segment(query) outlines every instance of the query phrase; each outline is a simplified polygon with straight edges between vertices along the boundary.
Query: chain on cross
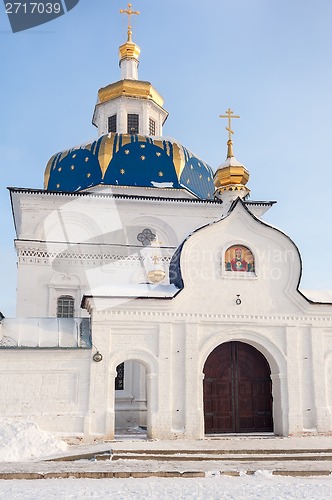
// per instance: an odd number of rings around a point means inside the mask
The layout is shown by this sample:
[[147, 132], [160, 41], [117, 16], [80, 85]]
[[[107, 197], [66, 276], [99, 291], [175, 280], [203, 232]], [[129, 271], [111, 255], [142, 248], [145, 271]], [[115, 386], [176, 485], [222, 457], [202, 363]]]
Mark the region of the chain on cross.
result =
[[128, 41], [131, 41], [132, 30], [131, 21], [131, 16], [134, 15], [139, 15], [140, 13], [139, 11], [135, 11], [131, 10], [132, 4], [130, 3], [128, 3], [128, 9], [120, 9], [120, 13], [123, 14], [127, 14], [128, 16]]
[[234, 132], [231, 127], [231, 120], [234, 118], [240, 118], [240, 116], [238, 115], [234, 115], [232, 110], [229, 108], [225, 111], [226, 115], [221, 115], [218, 117], [228, 119], [228, 127], [225, 127], [229, 134], [229, 141], [231, 141], [232, 134], [234, 134]]

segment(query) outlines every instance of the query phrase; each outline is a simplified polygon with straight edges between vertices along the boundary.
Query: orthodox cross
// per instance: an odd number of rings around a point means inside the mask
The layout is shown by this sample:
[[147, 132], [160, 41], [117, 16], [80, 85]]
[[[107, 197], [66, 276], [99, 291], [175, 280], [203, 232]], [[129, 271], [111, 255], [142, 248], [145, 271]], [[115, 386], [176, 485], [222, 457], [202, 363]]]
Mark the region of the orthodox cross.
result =
[[128, 16], [128, 41], [132, 40], [131, 39], [132, 32], [131, 19], [130, 21], [131, 15], [139, 15], [140, 13], [139, 11], [135, 11], [131, 10], [132, 4], [130, 3], [128, 3], [128, 9], [120, 9], [120, 13], [123, 14], [127, 14]]
[[234, 115], [232, 110], [229, 108], [225, 111], [226, 115], [221, 115], [218, 117], [223, 118], [227, 118], [228, 120], [228, 127], [226, 127], [226, 129], [229, 133], [229, 141], [231, 141], [231, 135], [235, 133], [234, 132], [231, 128], [231, 120], [234, 118], [240, 118], [240, 116], [238, 115]]

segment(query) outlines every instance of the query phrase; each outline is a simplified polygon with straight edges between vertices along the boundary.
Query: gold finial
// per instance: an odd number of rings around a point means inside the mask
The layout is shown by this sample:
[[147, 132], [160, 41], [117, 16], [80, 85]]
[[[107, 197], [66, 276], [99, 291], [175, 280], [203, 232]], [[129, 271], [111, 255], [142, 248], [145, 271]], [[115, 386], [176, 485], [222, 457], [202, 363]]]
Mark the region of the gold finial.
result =
[[131, 10], [132, 4], [130, 3], [128, 3], [128, 9], [120, 9], [120, 13], [123, 14], [127, 14], [128, 16], [128, 32], [127, 30], [128, 36], [128, 40], [126, 41], [131, 42], [132, 40], [132, 28], [130, 19], [131, 15], [139, 15], [140, 13], [139, 11], [135, 11]]
[[234, 155], [232, 146], [233, 146], [232, 138], [232, 134], [234, 134], [234, 132], [231, 127], [231, 122], [232, 118], [240, 118], [240, 116], [238, 115], [234, 115], [232, 110], [229, 108], [225, 111], [226, 115], [219, 115], [220, 118], [227, 118], [228, 120], [228, 127], [225, 127], [229, 134], [228, 140], [227, 143], [228, 149], [227, 154], [227, 158], [233, 157]]

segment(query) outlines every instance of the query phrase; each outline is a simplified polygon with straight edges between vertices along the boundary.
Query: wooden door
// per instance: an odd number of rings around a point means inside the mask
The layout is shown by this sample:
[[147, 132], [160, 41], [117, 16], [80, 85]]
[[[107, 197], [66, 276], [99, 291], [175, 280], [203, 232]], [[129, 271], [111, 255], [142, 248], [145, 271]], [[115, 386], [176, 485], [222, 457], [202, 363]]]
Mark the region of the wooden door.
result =
[[268, 432], [273, 431], [272, 411], [272, 390], [269, 366], [266, 359], [259, 351], [248, 344], [240, 342], [228, 342], [217, 347], [208, 357], [204, 367], [205, 378], [203, 384], [205, 427], [205, 433], [235, 433]]

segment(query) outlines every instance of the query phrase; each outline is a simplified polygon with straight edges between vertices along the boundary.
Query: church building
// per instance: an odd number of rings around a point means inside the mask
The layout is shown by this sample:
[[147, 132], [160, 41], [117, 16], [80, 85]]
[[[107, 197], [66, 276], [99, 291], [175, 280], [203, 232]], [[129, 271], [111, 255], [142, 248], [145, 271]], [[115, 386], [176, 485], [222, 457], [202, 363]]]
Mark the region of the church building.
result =
[[263, 216], [275, 202], [249, 200], [249, 171], [234, 157], [232, 119], [239, 118], [229, 107], [226, 112], [228, 139], [225, 145], [226, 159], [215, 170], [176, 140], [163, 136], [163, 126], [168, 116], [162, 97], [150, 82], [138, 80], [140, 48], [132, 39], [131, 16], [137, 14], [130, 6], [122, 12], [128, 15], [128, 37], [119, 49], [120, 79], [100, 89], [92, 118], [99, 135], [94, 141], [54, 154], [46, 165], [43, 189], [9, 187], [16, 233], [18, 273], [16, 319], [0, 319], [0, 392], [2, 417], [32, 418], [41, 428], [65, 434], [113, 438], [118, 430], [146, 429], [148, 439], [202, 439], [208, 435], [271, 433], [279, 436], [332, 433], [332, 304], [313, 302], [299, 291], [302, 264], [298, 247], [286, 234], [263, 221]]

